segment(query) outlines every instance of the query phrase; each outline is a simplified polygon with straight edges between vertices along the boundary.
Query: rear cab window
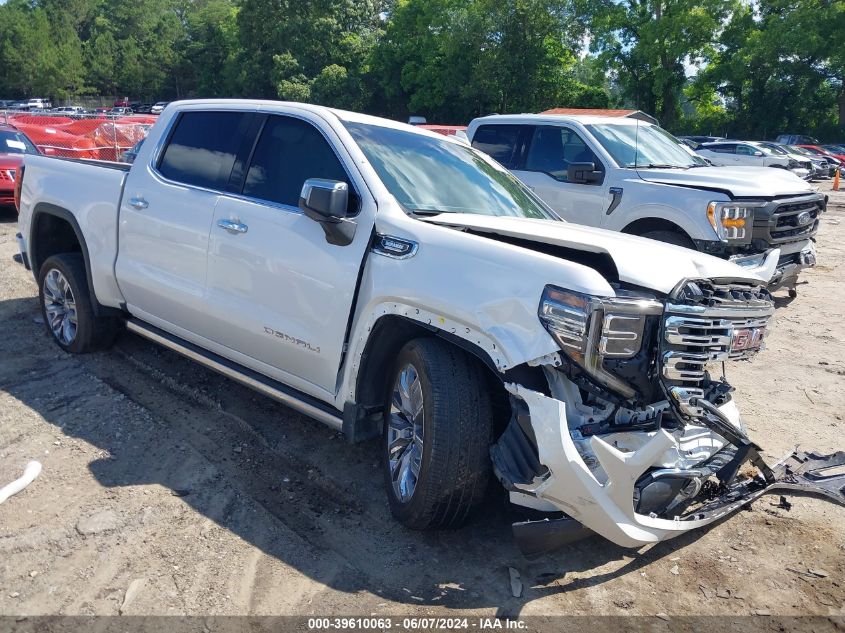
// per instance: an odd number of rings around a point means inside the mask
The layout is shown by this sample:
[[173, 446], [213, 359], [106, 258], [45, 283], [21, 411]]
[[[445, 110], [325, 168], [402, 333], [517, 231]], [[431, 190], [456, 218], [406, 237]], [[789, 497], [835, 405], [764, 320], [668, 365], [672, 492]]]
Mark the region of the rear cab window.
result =
[[472, 147], [485, 153], [508, 169], [514, 169], [516, 165], [521, 133], [525, 126], [519, 125], [482, 125], [477, 130], [471, 143]]
[[180, 114], [157, 166], [161, 175], [172, 181], [202, 188], [225, 191], [227, 187], [239, 148], [244, 141], [255, 115], [250, 112], [234, 111], [187, 111]]

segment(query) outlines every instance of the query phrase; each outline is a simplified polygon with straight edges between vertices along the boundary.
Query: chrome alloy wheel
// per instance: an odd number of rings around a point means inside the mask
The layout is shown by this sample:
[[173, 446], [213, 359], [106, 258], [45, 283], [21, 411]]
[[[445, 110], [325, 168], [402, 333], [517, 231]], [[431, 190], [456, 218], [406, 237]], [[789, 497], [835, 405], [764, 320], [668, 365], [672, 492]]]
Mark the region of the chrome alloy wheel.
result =
[[424, 412], [422, 387], [418, 373], [413, 365], [407, 364], [399, 373], [394, 388], [388, 420], [387, 439], [387, 446], [389, 466], [393, 488], [398, 499], [403, 502], [408, 502], [414, 494], [420, 474], [423, 452], [424, 428]]
[[76, 302], [71, 288], [67, 280], [59, 270], [54, 268], [50, 270], [44, 278], [43, 287], [43, 301], [48, 326], [57, 340], [66, 345], [72, 344], [77, 335], [77, 317]]

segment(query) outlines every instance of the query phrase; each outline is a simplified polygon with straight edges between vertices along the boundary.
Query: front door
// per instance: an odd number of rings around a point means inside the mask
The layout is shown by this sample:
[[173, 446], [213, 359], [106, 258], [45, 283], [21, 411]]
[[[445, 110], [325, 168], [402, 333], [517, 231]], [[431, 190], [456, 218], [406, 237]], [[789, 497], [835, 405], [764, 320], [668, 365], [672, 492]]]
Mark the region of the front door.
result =
[[595, 164], [596, 170], [603, 171], [603, 165], [595, 154], [576, 132], [566, 127], [551, 125], [543, 125], [534, 127], [523, 162], [513, 173], [528, 186], [565, 220], [584, 225], [601, 226], [607, 204], [604, 181], [587, 184], [568, 182], [567, 171], [570, 164], [590, 162]]

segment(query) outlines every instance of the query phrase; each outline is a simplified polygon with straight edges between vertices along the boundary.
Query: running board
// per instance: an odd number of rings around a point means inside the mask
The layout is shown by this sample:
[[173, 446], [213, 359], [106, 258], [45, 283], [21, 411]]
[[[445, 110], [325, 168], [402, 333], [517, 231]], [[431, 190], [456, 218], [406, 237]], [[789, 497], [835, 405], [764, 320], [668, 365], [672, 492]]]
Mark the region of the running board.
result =
[[340, 412], [336, 412], [328, 405], [255, 371], [251, 370], [142, 321], [135, 319], [128, 319], [125, 324], [127, 330], [174, 351], [206, 367], [269, 397], [305, 415], [320, 421], [336, 431], [343, 431], [343, 419]]

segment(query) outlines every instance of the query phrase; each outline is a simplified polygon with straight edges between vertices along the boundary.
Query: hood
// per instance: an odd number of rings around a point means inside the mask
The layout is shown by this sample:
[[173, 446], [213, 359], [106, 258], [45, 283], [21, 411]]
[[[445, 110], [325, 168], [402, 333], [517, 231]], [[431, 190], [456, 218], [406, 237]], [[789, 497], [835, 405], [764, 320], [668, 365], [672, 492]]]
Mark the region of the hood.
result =
[[609, 256], [614, 263], [621, 281], [663, 293], [670, 293], [679, 282], [686, 278], [722, 278], [764, 283], [763, 279], [728, 261], [684, 248], [626, 234], [559, 221], [468, 214], [444, 213], [424, 220], [441, 225], [470, 229], [476, 232], [492, 234]]
[[813, 193], [813, 189], [805, 182], [787, 170], [768, 167], [754, 167], [733, 166], [729, 167], [700, 167], [688, 169], [657, 169], [639, 170], [638, 174], [642, 180], [649, 182], [727, 192], [732, 198], [753, 198], [764, 199], [780, 196]]

